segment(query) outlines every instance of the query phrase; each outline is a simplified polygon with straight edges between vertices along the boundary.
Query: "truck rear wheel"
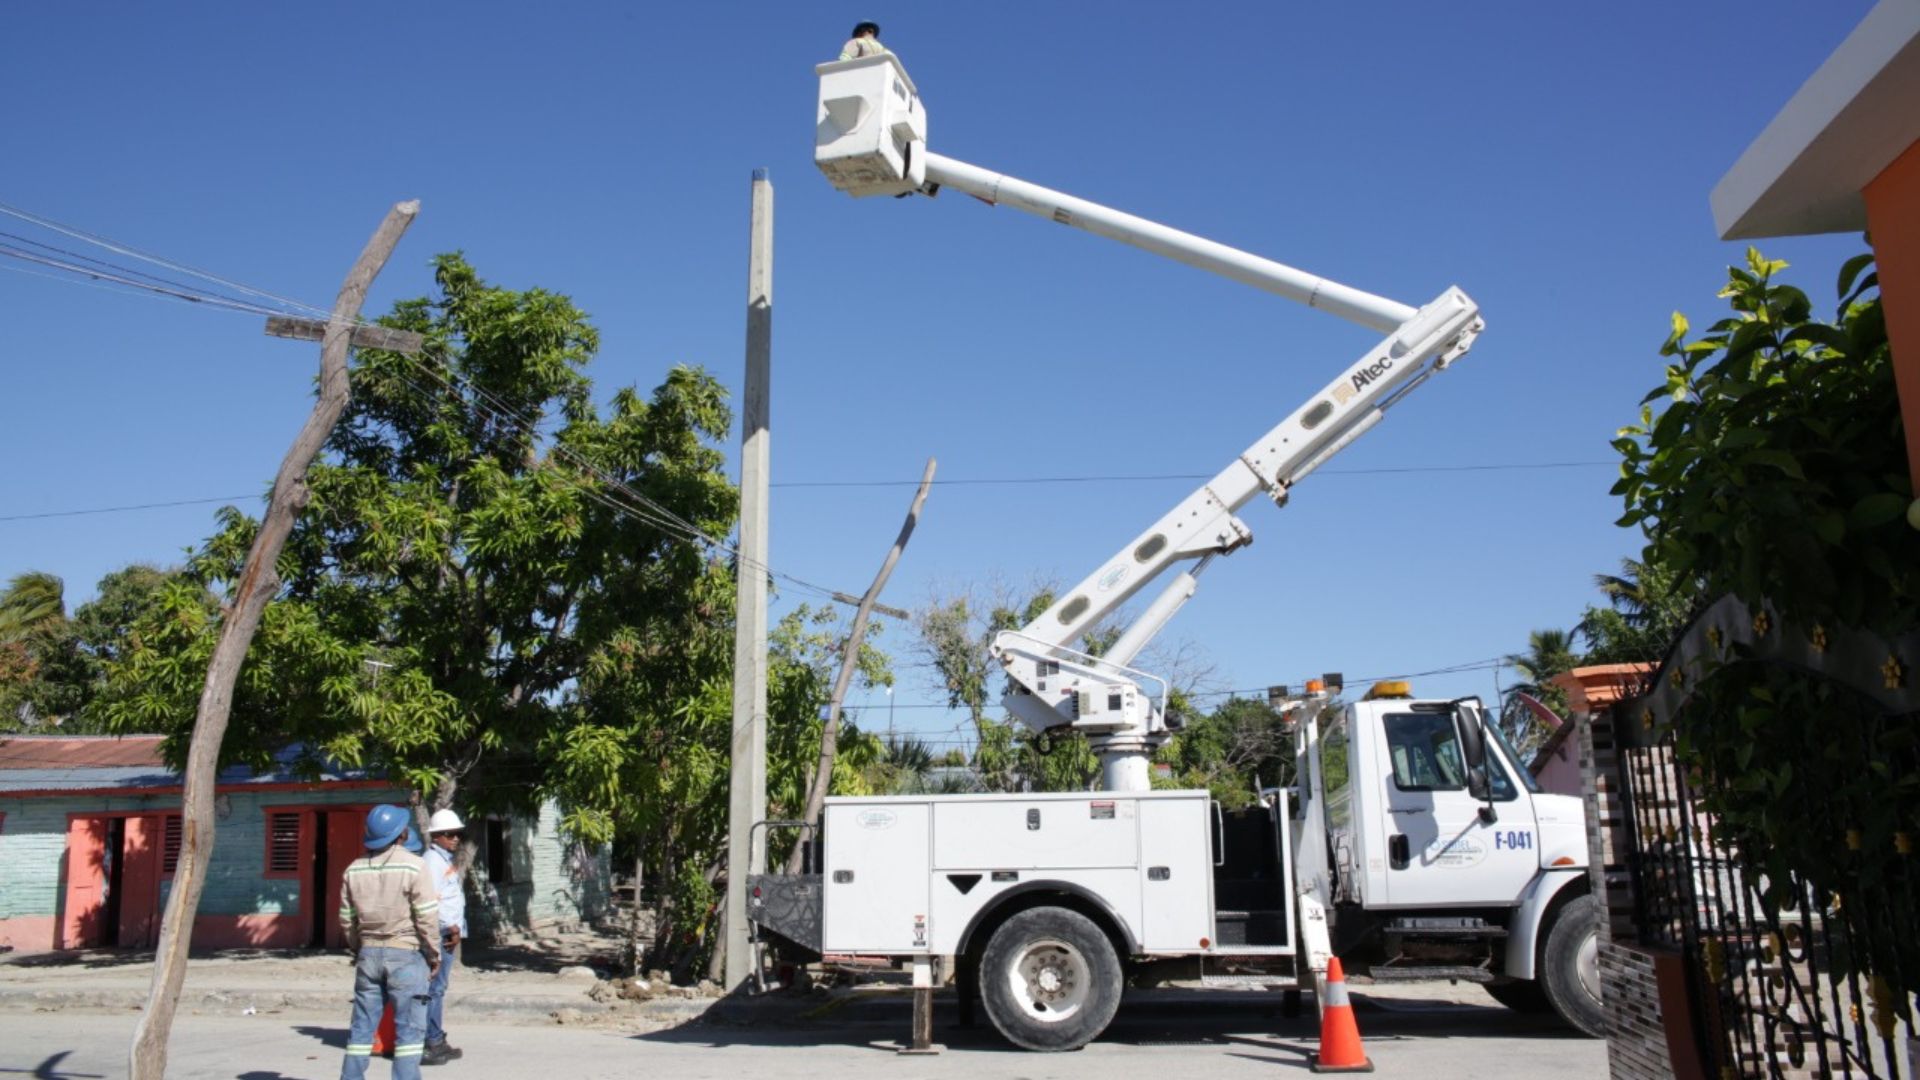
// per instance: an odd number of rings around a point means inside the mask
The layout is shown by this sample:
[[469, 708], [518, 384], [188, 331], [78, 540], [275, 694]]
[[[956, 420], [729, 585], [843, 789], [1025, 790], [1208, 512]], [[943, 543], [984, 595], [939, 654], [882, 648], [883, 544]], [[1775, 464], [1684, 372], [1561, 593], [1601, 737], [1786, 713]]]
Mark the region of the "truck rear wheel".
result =
[[1086, 916], [1062, 907], [1036, 907], [1016, 914], [995, 930], [979, 963], [980, 997], [993, 1024], [1009, 1041], [1028, 1050], [1061, 1051], [1080, 1048], [1103, 1032], [1117, 1010], [1122, 988], [1122, 967], [1107, 936]]
[[1601, 997], [1598, 967], [1598, 951], [1601, 909], [1597, 900], [1589, 895], [1574, 899], [1560, 910], [1549, 931], [1541, 955], [1542, 968], [1539, 981], [1554, 1009], [1564, 1020], [1590, 1037], [1600, 1038], [1606, 1035], [1605, 1013]]

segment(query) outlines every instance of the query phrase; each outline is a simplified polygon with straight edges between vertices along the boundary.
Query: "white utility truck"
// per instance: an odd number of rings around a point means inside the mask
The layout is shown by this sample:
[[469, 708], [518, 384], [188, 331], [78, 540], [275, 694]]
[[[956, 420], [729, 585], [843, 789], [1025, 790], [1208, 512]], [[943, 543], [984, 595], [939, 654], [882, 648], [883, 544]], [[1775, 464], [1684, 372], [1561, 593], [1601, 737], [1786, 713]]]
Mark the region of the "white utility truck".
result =
[[[1109, 1024], [1125, 986], [1186, 977], [1218, 985], [1295, 987], [1323, 980], [1329, 956], [1372, 978], [1475, 980], [1515, 1009], [1553, 1009], [1589, 1035], [1603, 1032], [1597, 969], [1598, 904], [1588, 895], [1586, 830], [1580, 799], [1542, 794], [1475, 699], [1416, 700], [1404, 684], [1380, 684], [1362, 700], [1337, 706], [1324, 687], [1293, 698], [1297, 779], [1245, 811], [1227, 812], [1204, 791], [1151, 790], [1149, 756], [1177, 731], [1164, 680], [1128, 665], [1193, 594], [1201, 570], [1252, 540], [1236, 511], [1262, 493], [1282, 506], [1296, 483], [1378, 422], [1389, 407], [1465, 353], [1483, 327], [1476, 304], [1456, 287], [1416, 309], [1142, 219], [927, 152], [925, 107], [899, 59], [888, 54], [821, 65], [815, 161], [835, 186], [855, 196], [933, 194], [947, 187], [1091, 231], [1324, 309], [1385, 335], [1383, 339], [1021, 630], [1000, 633], [990, 648], [1006, 675], [1005, 708], [1035, 732], [1082, 732], [1103, 764], [1102, 792], [829, 799], [813, 848], [819, 873], [752, 877], [748, 904], [758, 942], [793, 954], [886, 956], [913, 966], [917, 986], [930, 984], [936, 962], [956, 977], [964, 1018], [979, 999], [995, 1027], [1018, 1046], [1050, 1051], [1084, 1046]], [[1075, 647], [1082, 635], [1176, 565], [1182, 567], [1102, 656]]]

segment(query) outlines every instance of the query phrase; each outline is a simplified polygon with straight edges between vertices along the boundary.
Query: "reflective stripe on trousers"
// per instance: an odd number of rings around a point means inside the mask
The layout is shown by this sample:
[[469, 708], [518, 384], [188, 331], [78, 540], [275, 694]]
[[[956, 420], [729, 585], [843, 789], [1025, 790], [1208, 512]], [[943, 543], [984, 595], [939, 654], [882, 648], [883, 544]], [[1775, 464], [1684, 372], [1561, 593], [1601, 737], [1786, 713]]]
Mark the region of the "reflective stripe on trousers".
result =
[[417, 950], [367, 945], [361, 949], [356, 965], [353, 1009], [347, 1046], [340, 1074], [343, 1080], [362, 1080], [367, 1075], [374, 1035], [387, 1003], [394, 1005], [396, 1045], [392, 1074], [395, 1080], [419, 1080], [428, 994], [429, 970], [425, 958]]

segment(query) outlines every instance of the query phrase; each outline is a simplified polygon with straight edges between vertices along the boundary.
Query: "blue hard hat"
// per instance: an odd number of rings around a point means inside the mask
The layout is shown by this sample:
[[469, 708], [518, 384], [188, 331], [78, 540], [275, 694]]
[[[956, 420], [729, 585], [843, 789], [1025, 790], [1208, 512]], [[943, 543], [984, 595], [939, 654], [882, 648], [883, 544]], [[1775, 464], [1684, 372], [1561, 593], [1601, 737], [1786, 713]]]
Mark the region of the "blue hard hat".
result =
[[404, 846], [408, 851], [417, 855], [424, 854], [425, 847], [415, 827], [409, 823], [405, 833]]
[[389, 804], [383, 804], [372, 809], [367, 816], [363, 845], [370, 850], [384, 849], [402, 836], [408, 828], [410, 815], [401, 807]]

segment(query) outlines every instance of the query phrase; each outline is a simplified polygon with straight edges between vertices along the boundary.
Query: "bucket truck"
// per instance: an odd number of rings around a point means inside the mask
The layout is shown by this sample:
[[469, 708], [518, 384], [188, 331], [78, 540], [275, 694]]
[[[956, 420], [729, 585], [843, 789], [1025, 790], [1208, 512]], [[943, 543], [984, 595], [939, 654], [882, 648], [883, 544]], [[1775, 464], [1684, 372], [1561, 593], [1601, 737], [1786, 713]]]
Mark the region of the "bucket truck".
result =
[[[1149, 757], [1178, 731], [1165, 680], [1131, 664], [1195, 591], [1200, 573], [1253, 537], [1237, 512], [1260, 495], [1283, 507], [1297, 483], [1377, 424], [1391, 407], [1466, 353], [1484, 326], [1476, 303], [1456, 287], [1415, 308], [1144, 219], [928, 151], [926, 107], [897, 56], [885, 55], [820, 65], [815, 161], [834, 186], [856, 197], [932, 195], [949, 188], [1092, 232], [1280, 295], [1372, 329], [1383, 337], [1191, 493], [1123, 545], [1029, 625], [997, 635], [990, 650], [1006, 677], [1005, 708], [1034, 732], [1080, 731], [1102, 762], [1101, 792], [828, 799], [814, 848], [816, 873], [753, 876], [748, 903], [757, 941], [794, 954], [879, 954], [913, 966], [920, 986], [938, 959], [956, 979], [964, 1014], [978, 1001], [1002, 1035], [1030, 1050], [1074, 1049], [1104, 1030], [1126, 985], [1188, 976], [1223, 985], [1318, 986], [1331, 955], [1374, 980], [1440, 978], [1479, 982], [1514, 1009], [1552, 1009], [1589, 1034], [1602, 1033], [1597, 966], [1598, 903], [1588, 894], [1585, 819], [1580, 799], [1543, 794], [1476, 699], [1417, 700], [1405, 684], [1382, 684], [1342, 705], [1323, 687], [1285, 699], [1294, 731], [1297, 779], [1245, 811], [1228, 812], [1205, 791], [1152, 790]], [[1167, 580], [1109, 649], [1097, 657], [1077, 646], [1084, 633], [1161, 578]]]

